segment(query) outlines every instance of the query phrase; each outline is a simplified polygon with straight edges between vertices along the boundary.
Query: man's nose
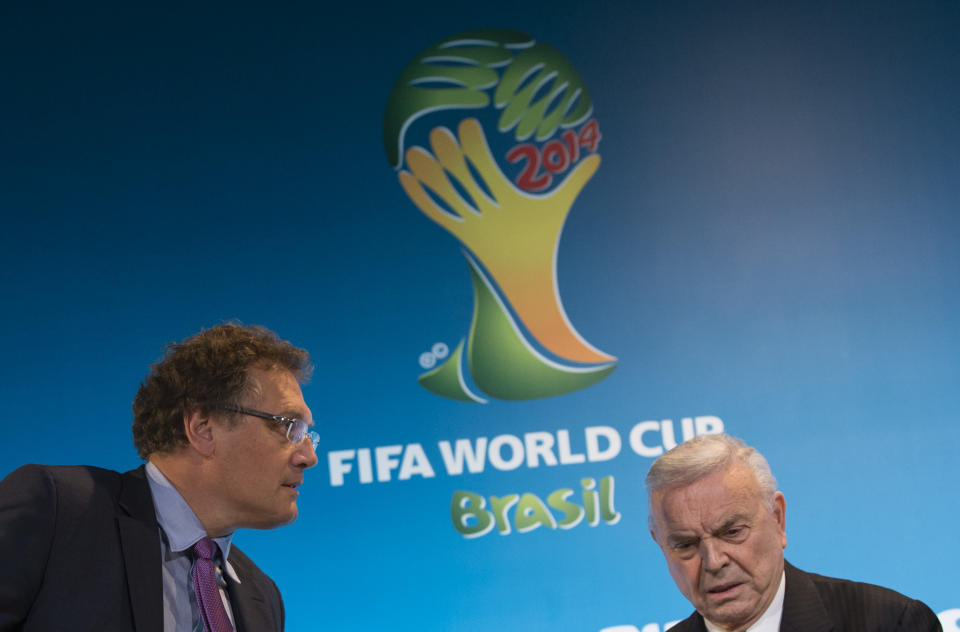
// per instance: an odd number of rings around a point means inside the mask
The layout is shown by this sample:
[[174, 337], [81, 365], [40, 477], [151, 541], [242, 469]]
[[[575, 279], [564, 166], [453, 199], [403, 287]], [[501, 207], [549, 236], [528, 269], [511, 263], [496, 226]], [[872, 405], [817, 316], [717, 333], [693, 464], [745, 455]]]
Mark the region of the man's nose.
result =
[[314, 466], [318, 463], [318, 458], [312, 442], [307, 438], [301, 442], [302, 445], [298, 446], [293, 455], [294, 465], [301, 468], [308, 469]]
[[701, 563], [703, 568], [711, 573], [721, 569], [727, 564], [728, 558], [723, 543], [713, 538], [704, 538], [701, 543]]

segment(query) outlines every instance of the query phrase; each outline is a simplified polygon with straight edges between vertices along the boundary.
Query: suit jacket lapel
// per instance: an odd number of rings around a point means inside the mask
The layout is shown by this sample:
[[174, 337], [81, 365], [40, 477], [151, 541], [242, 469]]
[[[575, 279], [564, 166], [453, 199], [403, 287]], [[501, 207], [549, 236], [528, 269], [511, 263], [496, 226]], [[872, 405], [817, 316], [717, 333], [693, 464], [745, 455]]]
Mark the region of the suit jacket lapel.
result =
[[122, 510], [117, 517], [121, 546], [136, 632], [163, 632], [163, 591], [159, 533], [155, 510], [143, 466], [122, 475], [119, 505]]
[[235, 564], [234, 569], [242, 582], [238, 584], [227, 576], [227, 587], [231, 608], [233, 612], [237, 632], [252, 631], [263, 631], [275, 629], [275, 624], [270, 616], [266, 601], [260, 588], [249, 575], [243, 572], [243, 567], [238, 568]]
[[814, 584], [806, 574], [785, 562], [786, 586], [780, 632], [828, 632], [833, 629], [833, 624]]

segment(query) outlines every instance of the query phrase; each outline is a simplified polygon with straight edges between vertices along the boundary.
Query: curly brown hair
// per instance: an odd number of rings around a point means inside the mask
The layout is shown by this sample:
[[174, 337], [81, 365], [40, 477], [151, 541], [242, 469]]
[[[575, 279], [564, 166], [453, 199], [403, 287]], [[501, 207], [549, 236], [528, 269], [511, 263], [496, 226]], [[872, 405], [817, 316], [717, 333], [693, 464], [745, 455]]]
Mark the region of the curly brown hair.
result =
[[312, 369], [309, 353], [280, 338], [270, 330], [259, 326], [245, 326], [231, 323], [216, 326], [192, 336], [179, 343], [168, 343], [163, 359], [151, 366], [150, 372], [141, 384], [133, 403], [133, 441], [140, 457], [145, 461], [154, 452], [170, 452], [187, 443], [184, 427], [184, 414], [190, 410], [208, 411], [223, 405], [239, 405], [242, 397], [251, 385], [247, 373], [249, 367], [289, 370], [301, 385], [309, 379]]

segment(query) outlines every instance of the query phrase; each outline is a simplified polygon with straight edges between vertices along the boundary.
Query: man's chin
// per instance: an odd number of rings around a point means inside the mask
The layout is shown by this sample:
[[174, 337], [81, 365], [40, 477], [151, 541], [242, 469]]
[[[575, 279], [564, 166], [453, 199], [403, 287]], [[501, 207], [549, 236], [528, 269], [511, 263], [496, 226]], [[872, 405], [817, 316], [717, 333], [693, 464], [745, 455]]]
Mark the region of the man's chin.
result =
[[754, 609], [750, 603], [744, 603], [735, 596], [730, 596], [724, 599], [720, 596], [719, 601], [708, 601], [700, 612], [703, 617], [726, 630], [743, 630], [763, 613], [755, 613]]
[[292, 523], [297, 519], [298, 515], [298, 508], [294, 502], [291, 507], [288, 509], [274, 526], [276, 527], [288, 525]]
[[298, 515], [298, 510], [295, 503], [292, 506], [274, 514], [261, 516], [256, 520], [252, 520], [239, 526], [243, 528], [249, 528], [263, 530], [268, 530], [288, 525], [294, 522]]

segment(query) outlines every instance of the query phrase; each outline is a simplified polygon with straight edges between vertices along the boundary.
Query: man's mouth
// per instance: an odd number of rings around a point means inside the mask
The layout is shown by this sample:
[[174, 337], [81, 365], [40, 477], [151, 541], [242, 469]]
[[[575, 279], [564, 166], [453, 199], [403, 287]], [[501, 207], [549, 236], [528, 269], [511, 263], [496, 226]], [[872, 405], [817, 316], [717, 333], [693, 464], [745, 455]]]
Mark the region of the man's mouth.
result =
[[281, 485], [292, 489], [295, 489], [301, 485], [301, 483], [285, 483]]
[[719, 597], [726, 596], [728, 593], [742, 584], [739, 582], [730, 582], [721, 584], [712, 587], [707, 590], [708, 595]]

